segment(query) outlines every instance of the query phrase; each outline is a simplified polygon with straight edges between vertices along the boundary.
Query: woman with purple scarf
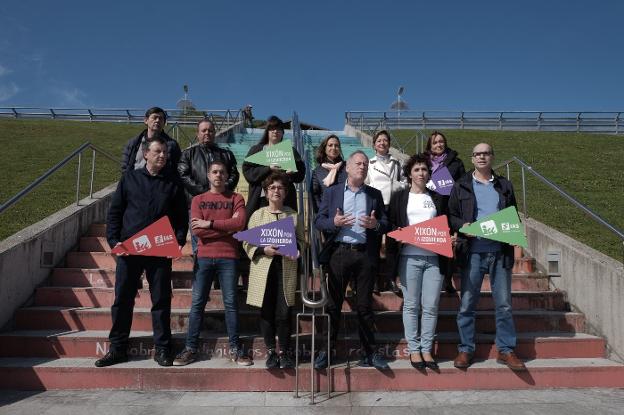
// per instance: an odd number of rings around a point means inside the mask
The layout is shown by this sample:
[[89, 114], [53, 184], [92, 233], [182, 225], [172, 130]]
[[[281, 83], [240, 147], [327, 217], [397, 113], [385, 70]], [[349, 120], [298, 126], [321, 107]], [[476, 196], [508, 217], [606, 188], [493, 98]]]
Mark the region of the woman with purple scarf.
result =
[[[464, 164], [458, 156], [457, 152], [449, 148], [447, 144], [447, 140], [444, 134], [438, 131], [434, 131], [430, 136], [426, 145], [426, 154], [428, 155], [431, 168], [432, 175], [440, 168], [445, 167], [448, 169], [453, 181], [456, 181], [465, 174]], [[440, 255], [440, 271], [445, 277], [444, 282], [445, 292], [452, 294], [456, 292], [452, 284], [452, 276], [454, 265], [452, 260]], [[443, 210], [447, 211], [449, 196], [442, 196], [442, 201]]]

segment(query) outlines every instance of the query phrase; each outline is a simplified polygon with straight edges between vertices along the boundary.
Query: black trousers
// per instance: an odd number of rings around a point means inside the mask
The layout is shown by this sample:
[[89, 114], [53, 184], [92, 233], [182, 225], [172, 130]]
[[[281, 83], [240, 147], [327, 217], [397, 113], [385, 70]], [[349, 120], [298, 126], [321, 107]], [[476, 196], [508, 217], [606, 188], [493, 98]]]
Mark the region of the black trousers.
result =
[[376, 343], [374, 334], [375, 330], [374, 315], [372, 308], [372, 297], [374, 281], [377, 276], [377, 269], [376, 262], [369, 257], [366, 251], [354, 251], [339, 245], [332, 254], [329, 264], [330, 270], [328, 280], [328, 293], [330, 298], [327, 309], [330, 316], [331, 324], [330, 340], [334, 348], [337, 339], [339, 328], [341, 312], [346, 287], [350, 281], [354, 281], [357, 288], [355, 301], [358, 321], [358, 332], [362, 351], [367, 355], [373, 353]]
[[282, 262], [280, 256], [273, 259], [269, 269], [261, 312], [260, 328], [267, 349], [276, 349], [276, 344], [275, 339], [276, 333], [278, 338], [280, 351], [284, 352], [290, 349], [291, 325], [291, 307], [288, 306], [285, 298], [282, 271]]
[[151, 312], [155, 349], [160, 350], [170, 348], [171, 334], [170, 324], [171, 306], [171, 275], [172, 263], [171, 259], [159, 257], [137, 256], [118, 256], [117, 260], [115, 290], [115, 299], [111, 308], [112, 322], [112, 328], [109, 335], [111, 350], [124, 352], [127, 350], [137, 290], [141, 287], [141, 274], [145, 271], [149, 286], [152, 304]]

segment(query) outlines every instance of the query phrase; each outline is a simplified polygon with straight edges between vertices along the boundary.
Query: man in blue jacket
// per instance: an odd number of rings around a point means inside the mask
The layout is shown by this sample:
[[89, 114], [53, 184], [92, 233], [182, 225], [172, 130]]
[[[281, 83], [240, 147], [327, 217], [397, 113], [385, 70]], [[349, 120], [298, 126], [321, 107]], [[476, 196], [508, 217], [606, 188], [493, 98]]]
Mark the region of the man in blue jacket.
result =
[[[345, 290], [349, 281], [353, 279], [357, 288], [356, 302], [362, 357], [358, 365], [368, 367], [372, 366], [381, 370], [389, 368], [384, 356], [375, 351], [376, 343], [374, 334], [376, 330], [372, 308], [373, 285], [377, 275], [381, 235], [388, 231], [389, 227], [381, 191], [364, 184], [368, 170], [368, 157], [361, 151], [355, 151], [346, 162], [347, 181], [343, 184], [330, 187], [324, 191], [322, 202], [315, 220], [315, 227], [324, 233], [325, 243], [319, 259], [322, 263], [329, 264], [328, 291], [330, 298], [328, 309], [331, 321], [330, 338], [333, 350], [337, 338], [341, 311]], [[326, 368], [328, 364], [328, 351], [321, 350], [315, 362], [315, 368], [319, 369]]]
[[[497, 362], [505, 364], [514, 371], [526, 371], [524, 363], [515, 355], [516, 337], [511, 304], [511, 271], [514, 261], [513, 246], [508, 244], [487, 239], [459, 234], [456, 247], [457, 262], [461, 268], [461, 304], [457, 319], [460, 341], [458, 348], [458, 354], [454, 361], [454, 367], [465, 369], [471, 365], [475, 347], [475, 316], [484, 274], [489, 275], [493, 299], [495, 303]], [[512, 184], [504, 177], [496, 175], [492, 169], [494, 154], [492, 146], [482, 142], [474, 147], [472, 155], [474, 170], [466, 174], [456, 182], [451, 192], [448, 206], [451, 231], [456, 232], [462, 227], [510, 206], [517, 206]]]
[[[182, 185], [172, 171], [165, 168], [167, 159], [167, 145], [162, 137], [157, 136], [144, 142], [141, 150], [146, 163], [142, 169], [130, 170], [123, 175], [113, 196], [107, 219], [107, 240], [112, 249], [164, 216], [168, 216], [174, 230], [179, 247], [185, 245], [188, 226], [188, 213]], [[171, 278], [172, 262], [170, 258], [121, 254], [117, 259], [115, 286], [115, 299], [111, 308], [112, 326], [109, 336], [110, 344], [109, 352], [94, 364], [98, 367], [108, 366], [127, 361], [127, 350], [131, 326], [135, 298], [141, 283], [141, 276], [144, 271], [149, 285], [152, 303], [151, 314], [154, 333], [155, 352], [154, 359], [161, 366], [172, 366], [170, 321], [171, 305]]]

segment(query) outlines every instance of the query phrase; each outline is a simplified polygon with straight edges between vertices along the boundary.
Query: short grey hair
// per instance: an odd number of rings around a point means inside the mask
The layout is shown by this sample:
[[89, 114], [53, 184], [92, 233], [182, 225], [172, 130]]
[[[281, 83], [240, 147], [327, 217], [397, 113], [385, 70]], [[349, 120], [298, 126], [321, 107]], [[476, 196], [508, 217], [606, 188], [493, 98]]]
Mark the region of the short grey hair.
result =
[[355, 155], [361, 155], [365, 158], [368, 163], [369, 159], [365, 152], [361, 150], [357, 150], [350, 154], [347, 160], [347, 163], [350, 164]]

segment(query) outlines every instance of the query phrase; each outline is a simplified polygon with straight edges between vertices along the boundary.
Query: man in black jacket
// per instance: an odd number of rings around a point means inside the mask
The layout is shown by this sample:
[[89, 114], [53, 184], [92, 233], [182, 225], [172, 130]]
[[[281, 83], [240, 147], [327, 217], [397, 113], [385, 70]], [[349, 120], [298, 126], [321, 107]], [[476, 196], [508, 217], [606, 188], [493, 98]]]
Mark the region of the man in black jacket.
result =
[[157, 136], [161, 137], [165, 140], [167, 148], [167, 168], [175, 170], [180, 157], [181, 152], [178, 143], [164, 132], [164, 127], [166, 123], [166, 113], [162, 108], [156, 107], [152, 107], [146, 111], [144, 121], [147, 128], [135, 137], [129, 140], [123, 152], [121, 166], [122, 174], [129, 170], [140, 169], [145, 166], [145, 158], [143, 157], [141, 144], [147, 140]]
[[[107, 238], [109, 245], [113, 248], [162, 217], [167, 215], [171, 223], [180, 249], [185, 244], [188, 227], [188, 215], [182, 187], [174, 173], [165, 168], [167, 159], [167, 148], [165, 140], [158, 135], [142, 144], [142, 153], [147, 163], [143, 168], [126, 172], [121, 179], [112, 200], [108, 215], [107, 226]], [[112, 326], [109, 336], [110, 344], [109, 352], [94, 364], [98, 367], [108, 366], [127, 361], [127, 350], [132, 320], [135, 297], [140, 286], [141, 275], [145, 271], [149, 285], [152, 303], [151, 314], [154, 333], [155, 352], [154, 359], [160, 366], [171, 366], [173, 362], [170, 349], [171, 278], [172, 258], [120, 254], [117, 259], [115, 286], [115, 299], [111, 308]]]
[[[197, 126], [197, 143], [183, 151], [177, 166], [178, 173], [184, 186], [187, 202], [188, 209], [190, 210], [192, 198], [197, 195], [207, 192], [210, 188], [210, 184], [207, 177], [208, 167], [213, 161], [220, 161], [225, 164], [228, 174], [228, 179], [225, 186], [227, 190], [234, 191], [239, 181], [239, 174], [235, 157], [229, 149], [221, 148], [215, 143], [216, 130], [212, 121], [205, 119], [199, 122]], [[193, 253], [196, 254], [197, 248], [196, 236], [192, 235], [192, 241]]]
[[[492, 294], [495, 304], [497, 361], [516, 371], [527, 370], [524, 364], [515, 354], [516, 336], [511, 307], [511, 269], [513, 265], [513, 246], [508, 244], [487, 239], [460, 234], [457, 241], [456, 251], [457, 261], [461, 268], [461, 304], [457, 319], [460, 341], [458, 352], [453, 365], [458, 368], [466, 368], [470, 366], [475, 348], [475, 311], [479, 299], [484, 273], [489, 274]], [[490, 144], [482, 143], [474, 147], [472, 157], [475, 170], [466, 174], [456, 182], [451, 192], [448, 206], [450, 225], [453, 232], [457, 232], [460, 228], [510, 206], [517, 206], [512, 185], [507, 179], [494, 173], [492, 167], [494, 152]]]

